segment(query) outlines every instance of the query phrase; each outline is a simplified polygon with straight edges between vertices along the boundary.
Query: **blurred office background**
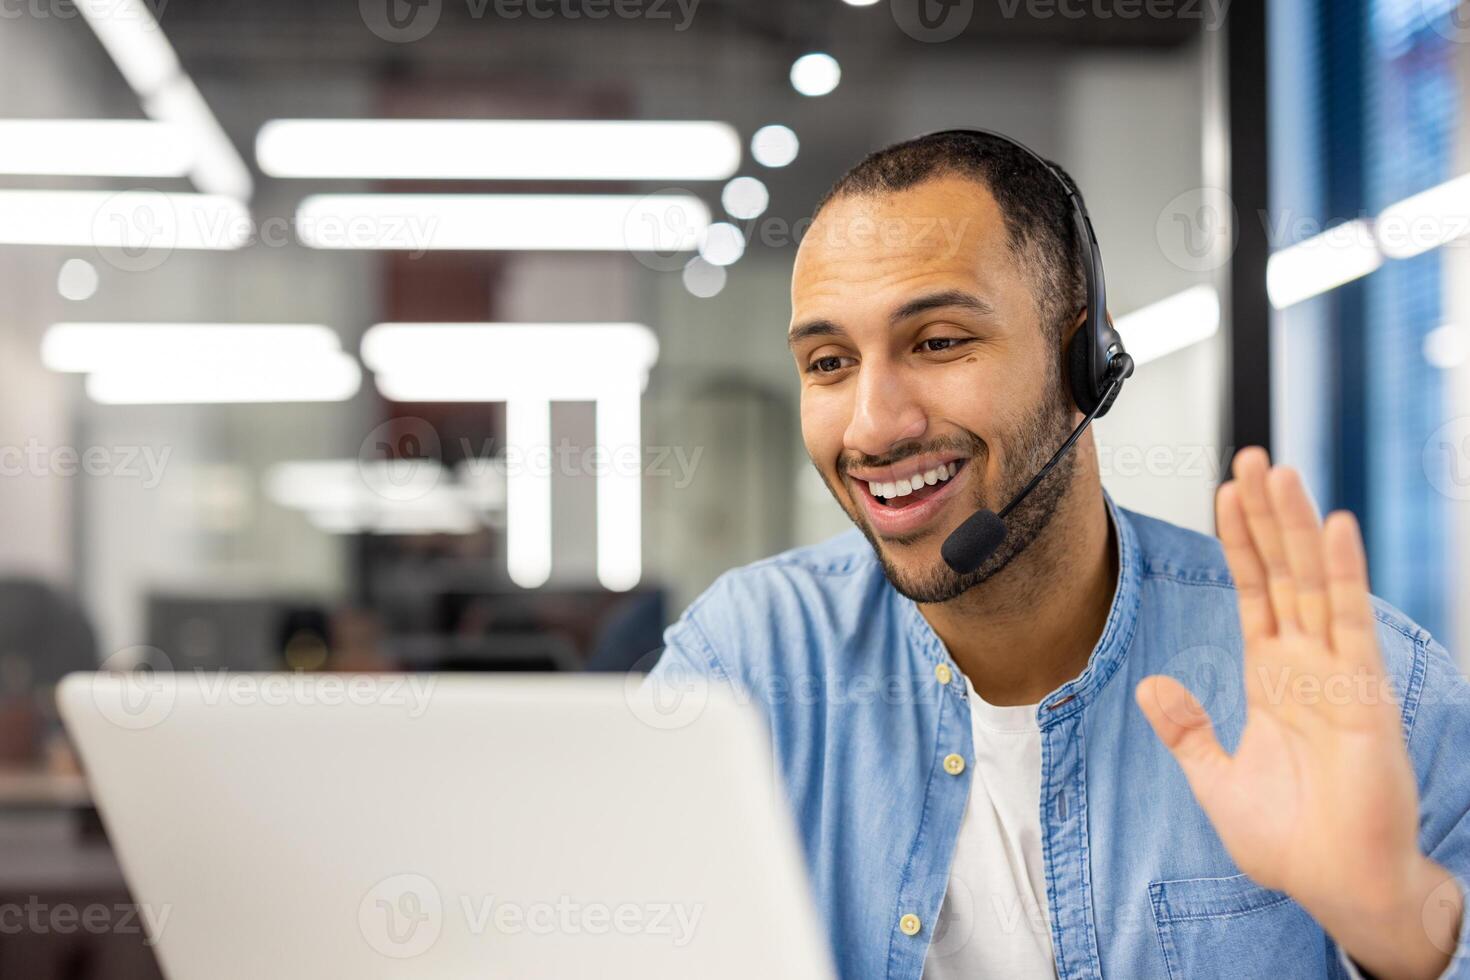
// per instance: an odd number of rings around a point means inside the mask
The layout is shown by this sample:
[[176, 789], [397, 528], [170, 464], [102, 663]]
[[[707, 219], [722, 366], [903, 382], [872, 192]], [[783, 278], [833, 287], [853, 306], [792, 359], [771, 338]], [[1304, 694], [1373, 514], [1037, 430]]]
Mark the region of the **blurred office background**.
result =
[[[335, 0], [20, 0], [0, 4], [0, 830], [0, 904], [30, 895], [111, 896], [122, 888], [48, 706], [49, 685], [80, 667], [393, 670], [622, 669], [649, 663], [662, 628], [722, 570], [848, 527], [801, 450], [795, 373], [785, 347], [790, 263], [811, 205], [840, 173], [872, 148], [931, 129], [977, 124], [1014, 134], [1070, 169], [1086, 195], [1102, 246], [1112, 311], [1142, 367], [1099, 433], [1105, 482], [1120, 504], [1210, 532], [1212, 493], [1236, 445], [1263, 443], [1304, 470], [1323, 507], [1350, 506], [1365, 522], [1375, 588], [1465, 657], [1470, 632], [1470, 296], [1463, 285], [1470, 203], [1464, 112], [1470, 13], [1448, 0], [1090, 2], [759, 0]], [[149, 976], [152, 965], [137, 935], [0, 934], [0, 976]], [[1412, 230], [1390, 242], [1388, 215]]]

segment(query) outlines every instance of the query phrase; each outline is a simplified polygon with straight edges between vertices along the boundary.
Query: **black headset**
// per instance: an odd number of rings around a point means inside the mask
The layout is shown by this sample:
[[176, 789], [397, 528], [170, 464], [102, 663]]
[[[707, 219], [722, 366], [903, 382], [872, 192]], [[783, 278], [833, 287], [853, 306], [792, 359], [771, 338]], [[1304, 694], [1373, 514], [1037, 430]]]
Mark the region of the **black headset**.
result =
[[1083, 414], [1095, 418], [1106, 414], [1133, 368], [1132, 358], [1126, 356], [1121, 338], [1106, 316], [1106, 288], [1099, 246], [1088, 212], [1075, 186], [1050, 163], [1026, 145], [1007, 135], [990, 130], [976, 128], [943, 130], [926, 135], [923, 139], [949, 135], [982, 136], [1001, 141], [1026, 154], [1055, 179], [1067, 197], [1081, 254], [1087, 301], [1087, 319], [1071, 339], [1066, 350], [1065, 371], [1074, 401]]
[[1005, 518], [1039, 484], [1073, 446], [1090, 423], [1108, 412], [1135, 366], [1132, 357], [1125, 352], [1120, 335], [1107, 319], [1105, 282], [1099, 248], [1089, 215], [1077, 189], [1059, 170], [1020, 141], [1000, 133], [983, 129], [949, 129], [928, 134], [923, 140], [947, 135], [991, 137], [1021, 151], [1054, 177], [1068, 199], [1081, 256], [1086, 289], [1086, 320], [1069, 341], [1064, 356], [1064, 368], [1072, 398], [1085, 417], [1040, 471], [997, 513], [987, 508], [975, 512], [942, 543], [941, 556], [957, 574], [972, 573], [994, 554], [1007, 535]]

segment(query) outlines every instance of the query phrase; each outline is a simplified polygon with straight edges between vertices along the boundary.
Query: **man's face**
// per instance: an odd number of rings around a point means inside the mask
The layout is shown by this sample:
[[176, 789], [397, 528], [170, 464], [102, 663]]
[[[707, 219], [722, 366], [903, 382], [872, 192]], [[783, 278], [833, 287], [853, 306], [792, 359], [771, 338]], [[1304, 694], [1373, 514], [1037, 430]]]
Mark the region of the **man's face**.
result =
[[841, 197], [828, 202], [801, 243], [793, 275], [790, 343], [801, 381], [802, 430], [808, 453], [838, 502], [873, 544], [895, 588], [919, 602], [945, 601], [1000, 570], [1041, 532], [1070, 480], [1071, 456], [1007, 519], [1009, 534], [996, 554], [970, 576], [955, 575], [939, 556], [942, 541], [980, 506], [999, 510], [1059, 447], [1071, 427], [1074, 410], [1060, 383], [1060, 349], [1041, 323], [1025, 261], [1010, 249], [1000, 209], [983, 184], [946, 175], [897, 193]]

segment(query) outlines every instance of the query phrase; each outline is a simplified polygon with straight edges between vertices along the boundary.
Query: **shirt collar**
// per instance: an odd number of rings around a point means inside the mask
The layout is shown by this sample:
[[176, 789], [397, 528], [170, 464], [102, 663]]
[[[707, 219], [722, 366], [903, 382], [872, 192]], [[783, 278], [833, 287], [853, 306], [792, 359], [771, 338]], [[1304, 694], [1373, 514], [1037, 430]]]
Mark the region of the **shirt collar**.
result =
[[[1126, 511], [1118, 507], [1105, 489], [1104, 497], [1117, 548], [1118, 572], [1114, 595], [1103, 631], [1089, 656], [1087, 666], [1078, 676], [1060, 686], [1041, 700], [1037, 718], [1042, 729], [1082, 711], [1113, 675], [1130, 645], [1136, 628], [1141, 598], [1141, 559], [1136, 532]], [[897, 595], [909, 620], [910, 634], [918, 650], [935, 664], [943, 662], [959, 673], [943, 644], [913, 601]]]

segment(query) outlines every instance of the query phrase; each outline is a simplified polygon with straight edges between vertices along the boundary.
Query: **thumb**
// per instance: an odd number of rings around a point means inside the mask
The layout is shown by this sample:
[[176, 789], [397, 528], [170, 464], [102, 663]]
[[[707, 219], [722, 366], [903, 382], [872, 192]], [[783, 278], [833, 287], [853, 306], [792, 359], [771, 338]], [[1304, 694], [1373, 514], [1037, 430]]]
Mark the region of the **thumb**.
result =
[[1135, 690], [1135, 700], [1159, 739], [1175, 758], [1192, 786], [1197, 788], [1230, 759], [1216, 738], [1208, 714], [1191, 692], [1174, 678], [1166, 675], [1150, 675], [1139, 683]]

